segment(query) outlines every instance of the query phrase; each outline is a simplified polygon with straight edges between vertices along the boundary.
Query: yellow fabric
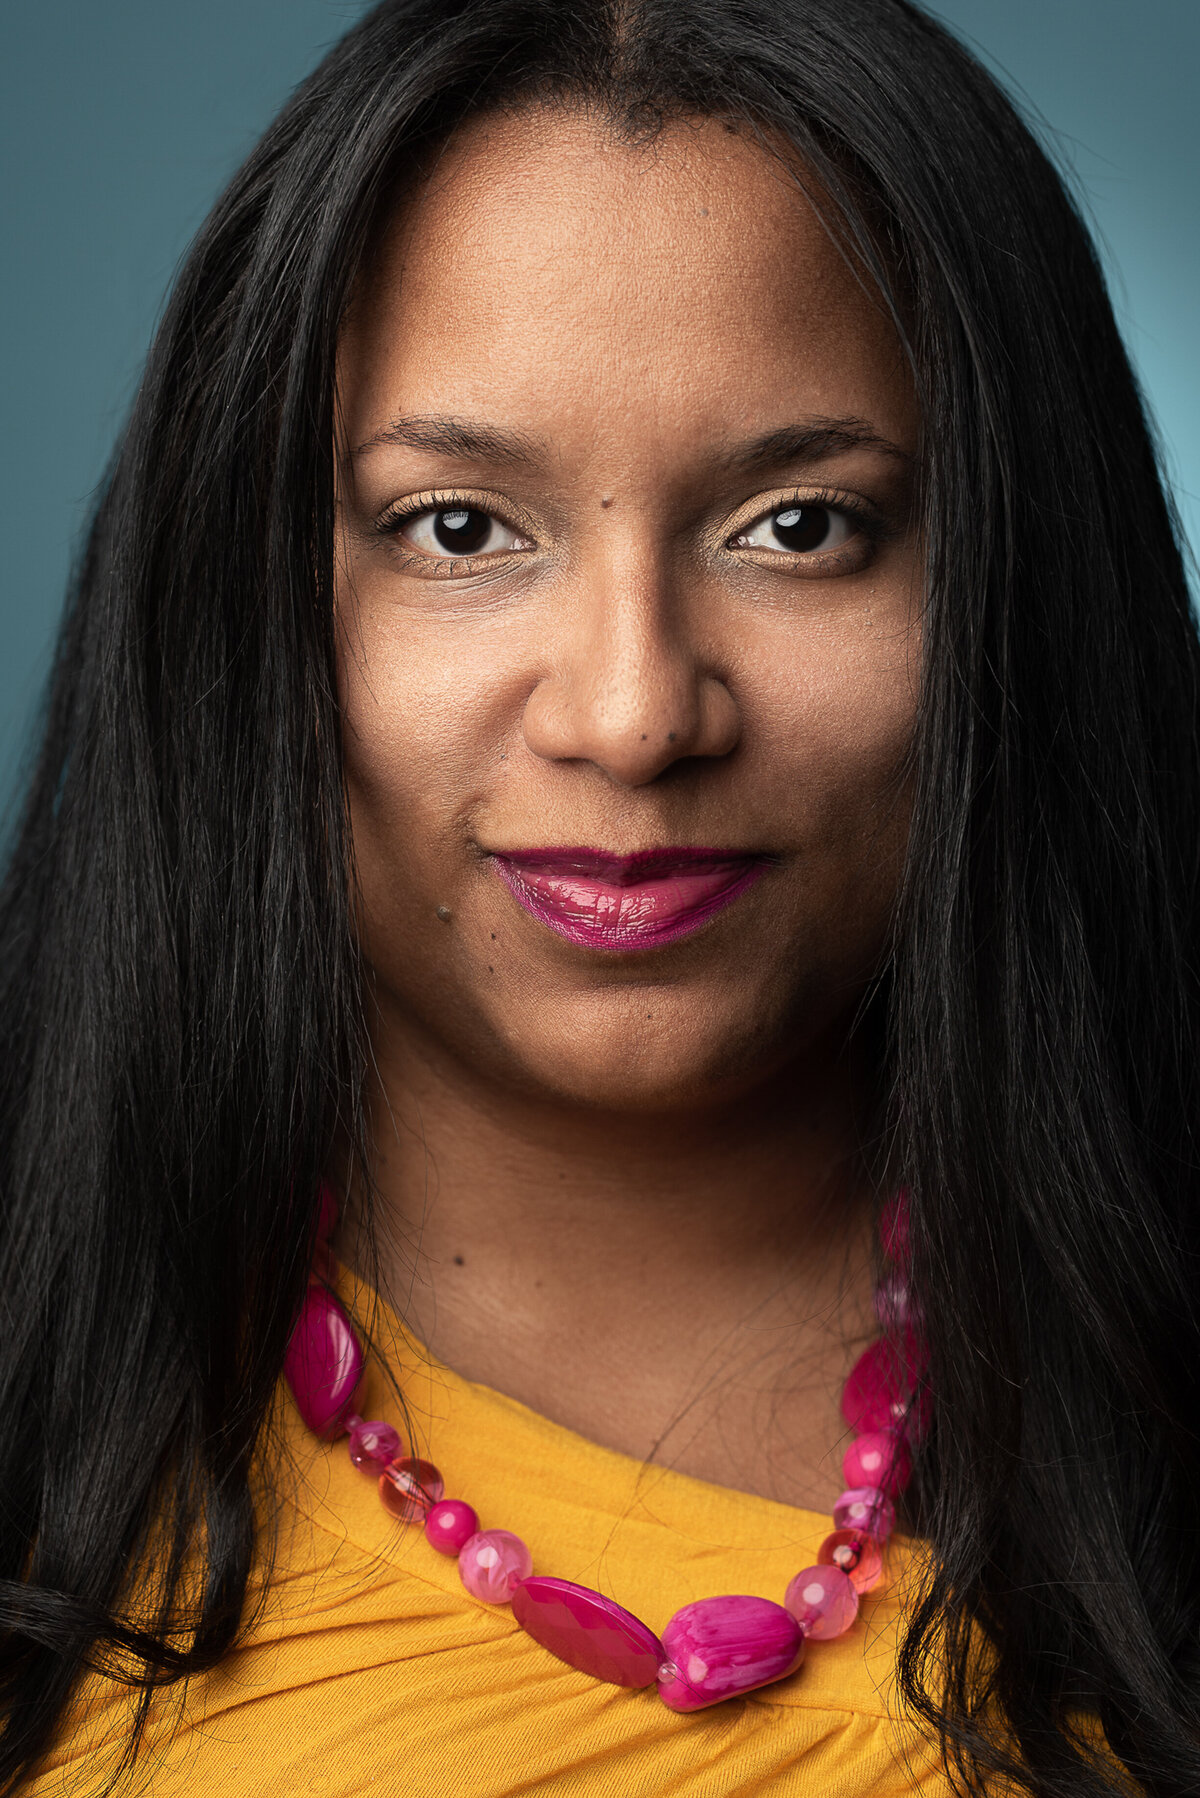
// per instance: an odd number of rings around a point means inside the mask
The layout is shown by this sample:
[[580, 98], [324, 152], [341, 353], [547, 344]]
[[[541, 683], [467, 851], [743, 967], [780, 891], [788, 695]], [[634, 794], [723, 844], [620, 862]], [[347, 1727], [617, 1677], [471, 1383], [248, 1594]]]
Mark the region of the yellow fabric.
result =
[[[950, 1788], [929, 1745], [896, 1715], [892, 1667], [905, 1581], [915, 1575], [915, 1544], [892, 1541], [886, 1584], [864, 1602], [856, 1628], [837, 1642], [811, 1645], [801, 1669], [787, 1681], [697, 1714], [675, 1715], [650, 1691], [617, 1689], [574, 1671], [523, 1634], [508, 1609], [484, 1606], [464, 1593], [454, 1562], [385, 1515], [373, 1483], [351, 1467], [344, 1444], [319, 1444], [305, 1430], [288, 1398], [280, 1408], [296, 1471], [284, 1480], [278, 1559], [264, 1610], [244, 1643], [216, 1670], [161, 1707], [139, 1784], [159, 1798], [248, 1798], [262, 1794], [415, 1794], [422, 1798], [560, 1798], [777, 1798], [945, 1798]], [[442, 1469], [448, 1495], [467, 1497], [487, 1525], [514, 1529], [531, 1547], [535, 1568], [600, 1589], [659, 1630], [684, 1602], [725, 1591], [781, 1597], [791, 1575], [813, 1561], [830, 1519], [701, 1482], [597, 1446], [433, 1361], [382, 1305], [377, 1314], [378, 1344], [401, 1379], [421, 1450]], [[93, 1682], [77, 1720], [30, 1789], [37, 1795], [89, 1792], [102, 1780], [126, 1721], [125, 1698], [107, 1682]], [[363, 1415], [396, 1417], [396, 1406], [372, 1356]], [[347, 1280], [346, 1294], [363, 1316], [371, 1299]]]

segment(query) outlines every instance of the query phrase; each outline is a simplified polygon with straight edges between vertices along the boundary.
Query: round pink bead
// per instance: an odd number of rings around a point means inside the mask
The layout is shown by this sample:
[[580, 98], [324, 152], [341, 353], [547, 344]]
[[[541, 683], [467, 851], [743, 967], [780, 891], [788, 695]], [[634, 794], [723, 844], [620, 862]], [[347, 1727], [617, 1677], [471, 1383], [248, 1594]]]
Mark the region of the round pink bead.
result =
[[463, 1585], [472, 1596], [490, 1604], [506, 1604], [510, 1601], [517, 1586], [532, 1573], [532, 1558], [526, 1544], [513, 1533], [499, 1528], [475, 1533], [459, 1550], [458, 1565]]
[[379, 1488], [381, 1502], [391, 1515], [404, 1522], [423, 1519], [432, 1506], [441, 1500], [444, 1492], [444, 1482], [437, 1468], [428, 1462], [417, 1458], [406, 1457], [391, 1462], [380, 1475]]
[[394, 1427], [383, 1421], [358, 1421], [351, 1428], [348, 1440], [348, 1452], [353, 1465], [361, 1471], [377, 1476], [387, 1465], [400, 1456], [401, 1439]]
[[848, 1446], [843, 1459], [843, 1475], [848, 1488], [871, 1486], [878, 1487], [891, 1496], [907, 1485], [912, 1473], [911, 1457], [903, 1441], [891, 1432], [869, 1432], [859, 1436]]
[[818, 1551], [817, 1563], [836, 1567], [848, 1576], [859, 1594], [872, 1590], [882, 1578], [883, 1565], [880, 1547], [874, 1539], [857, 1530], [838, 1530], [825, 1537]]
[[464, 1501], [443, 1499], [432, 1506], [425, 1518], [424, 1532], [428, 1541], [438, 1552], [448, 1555], [457, 1555], [463, 1547], [479, 1530], [479, 1519], [474, 1509]]
[[858, 1613], [859, 1596], [849, 1576], [834, 1565], [817, 1565], [801, 1571], [789, 1583], [784, 1600], [785, 1607], [796, 1619], [807, 1637], [814, 1640], [831, 1640], [845, 1633], [853, 1624]]
[[844, 1491], [834, 1507], [833, 1518], [836, 1529], [858, 1529], [882, 1541], [892, 1533], [895, 1520], [894, 1506], [881, 1490], [873, 1486], [863, 1486]]

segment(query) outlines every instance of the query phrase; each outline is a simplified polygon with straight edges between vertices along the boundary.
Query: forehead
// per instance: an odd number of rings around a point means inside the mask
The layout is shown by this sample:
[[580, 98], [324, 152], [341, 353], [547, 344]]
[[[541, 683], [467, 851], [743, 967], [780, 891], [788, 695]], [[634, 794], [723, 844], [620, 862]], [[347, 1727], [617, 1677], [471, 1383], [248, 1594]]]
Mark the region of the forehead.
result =
[[344, 334], [341, 377], [351, 439], [403, 393], [406, 409], [496, 414], [497, 396], [533, 430], [583, 407], [595, 431], [616, 407], [638, 421], [650, 406], [664, 425], [734, 430], [759, 423], [770, 410], [861, 416], [900, 441], [914, 434], [910, 382], [896, 333], [881, 301], [839, 248], [795, 158], [716, 118], [672, 121], [649, 143], [621, 142], [602, 121], [580, 111], [536, 108], [510, 116], [479, 115], [457, 130], [420, 186], [398, 204], [359, 287]]

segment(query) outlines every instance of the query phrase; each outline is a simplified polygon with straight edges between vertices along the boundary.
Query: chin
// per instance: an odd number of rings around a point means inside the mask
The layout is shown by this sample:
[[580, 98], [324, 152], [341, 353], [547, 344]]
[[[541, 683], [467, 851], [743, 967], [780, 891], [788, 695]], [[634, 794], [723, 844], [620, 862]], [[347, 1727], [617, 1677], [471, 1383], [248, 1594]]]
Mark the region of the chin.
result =
[[513, 1055], [507, 1078], [530, 1095], [602, 1111], [652, 1115], [706, 1110], [740, 1098], [759, 1087], [794, 1056], [795, 1045], [764, 1031], [761, 1019], [693, 1020], [670, 1015], [657, 1019], [641, 1018], [602, 1032], [565, 1028], [556, 1031], [545, 1022], [508, 1046]]

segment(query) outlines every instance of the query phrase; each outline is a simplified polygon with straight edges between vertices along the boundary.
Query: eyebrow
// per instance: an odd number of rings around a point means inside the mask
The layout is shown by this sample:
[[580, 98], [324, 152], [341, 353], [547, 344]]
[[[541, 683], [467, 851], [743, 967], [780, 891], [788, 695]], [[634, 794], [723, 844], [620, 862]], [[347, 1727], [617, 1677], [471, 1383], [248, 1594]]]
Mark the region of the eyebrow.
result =
[[908, 451], [876, 432], [867, 421], [852, 417], [838, 418], [814, 418], [804, 424], [779, 427], [731, 450], [721, 460], [720, 466], [728, 472], [753, 473], [797, 461], [820, 462], [857, 449], [866, 449], [887, 454], [906, 463], [915, 460]]
[[[544, 440], [513, 428], [441, 415], [396, 417], [351, 452], [355, 459], [385, 445], [407, 447], [454, 459], [521, 468], [543, 466], [549, 459], [549, 447]], [[778, 427], [729, 450], [717, 460], [725, 472], [752, 473], [794, 462], [819, 462], [858, 449], [869, 449], [911, 464], [914, 458], [897, 444], [877, 433], [867, 421], [853, 417], [811, 419], [805, 423]]]
[[397, 417], [352, 451], [354, 459], [380, 446], [404, 446], [451, 458], [520, 467], [540, 464], [548, 460], [548, 447], [544, 441], [518, 430], [479, 422], [469, 422], [446, 416]]

